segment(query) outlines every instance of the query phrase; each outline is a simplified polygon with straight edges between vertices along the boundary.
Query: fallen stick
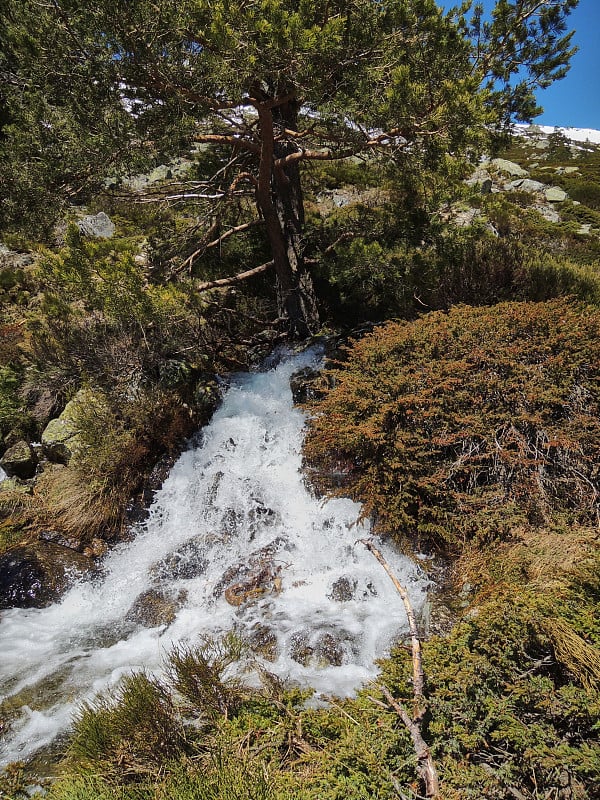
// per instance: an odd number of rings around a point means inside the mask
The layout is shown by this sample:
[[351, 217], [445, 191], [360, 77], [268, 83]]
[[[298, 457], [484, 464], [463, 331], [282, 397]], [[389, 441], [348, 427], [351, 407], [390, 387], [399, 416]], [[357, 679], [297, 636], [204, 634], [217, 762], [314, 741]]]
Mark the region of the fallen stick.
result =
[[411, 637], [412, 651], [413, 693], [413, 714], [411, 718], [404, 706], [394, 698], [386, 685], [382, 683], [378, 684], [380, 689], [388, 704], [398, 715], [410, 733], [418, 763], [418, 773], [424, 785], [426, 798], [439, 798], [439, 780], [436, 768], [427, 745], [423, 738], [421, 730], [421, 723], [425, 712], [424, 695], [424, 676], [422, 663], [420, 638], [413, 609], [406, 589], [397, 579], [388, 563], [380, 552], [369, 539], [358, 540], [375, 556], [390, 578], [401, 597], [405, 608]]

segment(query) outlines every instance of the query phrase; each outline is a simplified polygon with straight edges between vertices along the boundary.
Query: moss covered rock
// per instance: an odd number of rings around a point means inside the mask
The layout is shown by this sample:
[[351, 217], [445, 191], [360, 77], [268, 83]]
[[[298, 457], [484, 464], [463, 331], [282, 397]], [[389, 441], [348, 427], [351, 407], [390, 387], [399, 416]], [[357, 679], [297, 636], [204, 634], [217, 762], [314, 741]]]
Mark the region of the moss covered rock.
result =
[[8, 449], [0, 460], [0, 466], [9, 477], [15, 477], [26, 480], [33, 477], [35, 473], [38, 461], [36, 456], [30, 444], [24, 440], [20, 440], [10, 447]]
[[81, 389], [65, 407], [59, 417], [51, 420], [43, 431], [41, 439], [44, 455], [51, 461], [64, 464], [68, 464], [72, 457], [82, 446], [82, 441], [80, 435], [80, 417], [89, 410], [99, 403], [98, 398], [88, 389]]

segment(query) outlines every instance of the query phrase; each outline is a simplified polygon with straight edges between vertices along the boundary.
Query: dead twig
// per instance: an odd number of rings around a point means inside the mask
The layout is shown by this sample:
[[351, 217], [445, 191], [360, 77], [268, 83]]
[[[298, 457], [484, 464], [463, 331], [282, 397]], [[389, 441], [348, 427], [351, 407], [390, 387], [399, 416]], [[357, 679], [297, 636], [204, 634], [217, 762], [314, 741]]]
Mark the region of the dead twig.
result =
[[402, 599], [406, 613], [411, 637], [413, 682], [413, 712], [412, 717], [400, 702], [395, 699], [386, 685], [382, 683], [378, 685], [388, 705], [375, 701], [379, 705], [383, 705], [387, 708], [391, 708], [396, 712], [411, 735], [418, 764], [418, 772], [425, 788], [425, 797], [434, 799], [439, 798], [439, 777], [428, 746], [422, 736], [421, 725], [425, 711], [424, 696], [424, 676], [422, 663], [420, 638], [413, 609], [406, 589], [397, 579], [390, 566], [381, 553], [368, 538], [360, 541], [376, 558], [389, 576]]

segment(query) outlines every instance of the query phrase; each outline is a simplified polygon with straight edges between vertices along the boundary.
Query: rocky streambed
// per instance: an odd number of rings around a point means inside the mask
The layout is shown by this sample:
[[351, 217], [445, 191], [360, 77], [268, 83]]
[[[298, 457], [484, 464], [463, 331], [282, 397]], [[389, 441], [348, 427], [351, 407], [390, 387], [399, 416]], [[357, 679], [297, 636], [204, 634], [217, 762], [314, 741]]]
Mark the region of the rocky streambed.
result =
[[[328, 693], [346, 696], [377, 672], [375, 662], [405, 630], [404, 612], [391, 582], [368, 552], [355, 540], [368, 534], [368, 525], [356, 526], [360, 507], [348, 500], [321, 501], [306, 487], [302, 471], [303, 412], [293, 405], [290, 376], [317, 367], [322, 354], [315, 350], [281, 360], [262, 371], [235, 376], [210, 424], [174, 466], [154, 500], [147, 519], [135, 526], [132, 541], [121, 543], [103, 558], [101, 570], [81, 578], [57, 601], [44, 608], [11, 608], [0, 616], [0, 689], [3, 709], [2, 756], [4, 763], [30, 756], [67, 730], [73, 713], [82, 701], [116, 685], [123, 675], [137, 668], [158, 673], [170, 648], [184, 643], [192, 646], [204, 636], [236, 631], [249, 643], [258, 660], [281, 678]], [[417, 610], [424, 603], [427, 580], [416, 564], [384, 544], [379, 545], [399, 578], [407, 586]]]

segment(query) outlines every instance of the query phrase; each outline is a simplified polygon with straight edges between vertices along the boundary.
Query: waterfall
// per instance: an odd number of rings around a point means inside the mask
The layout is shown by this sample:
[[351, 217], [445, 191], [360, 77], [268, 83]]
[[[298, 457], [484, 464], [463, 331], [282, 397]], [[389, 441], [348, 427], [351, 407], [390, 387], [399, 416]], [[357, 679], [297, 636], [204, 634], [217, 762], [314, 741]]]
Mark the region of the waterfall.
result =
[[[356, 525], [360, 506], [344, 498], [322, 502], [306, 487], [300, 467], [305, 417], [293, 404], [288, 379], [299, 368], [318, 365], [320, 356], [314, 350], [288, 357], [267, 371], [235, 376], [210, 424], [202, 431], [197, 442], [181, 456], [153, 502], [148, 520], [136, 530], [132, 540], [115, 548], [105, 559], [101, 575], [78, 583], [57, 603], [45, 609], [10, 609], [0, 617], [0, 695], [14, 715], [2, 741], [0, 763], [25, 759], [66, 731], [80, 702], [114, 686], [125, 673], [138, 669], [159, 673], [166, 654], [177, 643], [195, 644], [203, 634], [216, 635], [234, 629], [251, 642], [268, 669], [281, 677], [326, 694], [349, 695], [378, 672], [373, 663], [407, 627], [403, 607], [389, 578], [357, 539], [368, 534], [368, 525]], [[378, 546], [409, 591], [417, 611], [423, 603], [426, 581], [416, 565], [382, 542]], [[152, 618], [157, 597], [167, 609], [165, 619]]]

